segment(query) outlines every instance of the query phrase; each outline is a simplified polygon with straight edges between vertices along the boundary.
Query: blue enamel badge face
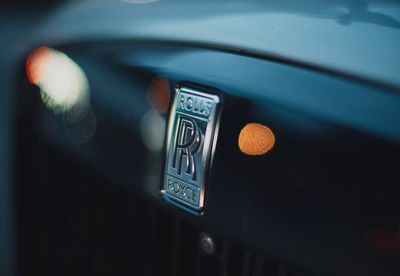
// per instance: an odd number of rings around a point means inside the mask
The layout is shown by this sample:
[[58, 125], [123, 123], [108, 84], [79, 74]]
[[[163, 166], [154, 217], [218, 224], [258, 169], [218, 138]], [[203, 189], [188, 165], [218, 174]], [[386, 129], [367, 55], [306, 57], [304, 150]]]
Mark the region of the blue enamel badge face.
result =
[[218, 116], [220, 101], [219, 96], [184, 87], [179, 87], [176, 91], [175, 99], [171, 111], [168, 130], [166, 167], [164, 185], [164, 196], [171, 202], [201, 215], [204, 207], [204, 199], [206, 184], [206, 178], [216, 141], [217, 136]]

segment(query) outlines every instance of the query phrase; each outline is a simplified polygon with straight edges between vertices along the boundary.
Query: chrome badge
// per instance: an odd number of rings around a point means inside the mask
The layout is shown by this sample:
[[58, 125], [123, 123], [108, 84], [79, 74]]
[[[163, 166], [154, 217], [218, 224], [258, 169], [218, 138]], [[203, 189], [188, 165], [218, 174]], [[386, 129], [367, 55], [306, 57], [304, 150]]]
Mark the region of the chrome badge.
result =
[[180, 206], [195, 212], [201, 214], [204, 206], [205, 184], [207, 172], [209, 167], [216, 142], [218, 127], [218, 115], [220, 107], [220, 100], [218, 96], [214, 94], [210, 94], [189, 88], [185, 87], [178, 87], [176, 90], [176, 96], [171, 111], [168, 130], [167, 147], [167, 154], [164, 185], [164, 195], [166, 199]]

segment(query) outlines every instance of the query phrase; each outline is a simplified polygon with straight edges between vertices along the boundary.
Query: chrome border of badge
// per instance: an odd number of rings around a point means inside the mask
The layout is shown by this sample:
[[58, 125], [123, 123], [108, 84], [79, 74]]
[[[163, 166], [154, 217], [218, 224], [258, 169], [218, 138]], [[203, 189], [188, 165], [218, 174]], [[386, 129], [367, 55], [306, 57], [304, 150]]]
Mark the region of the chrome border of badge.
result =
[[220, 106], [221, 102], [219, 96], [184, 86], [180, 87], [178, 85], [170, 114], [167, 137], [167, 153], [164, 183], [162, 193], [167, 201], [196, 214], [203, 214], [205, 196], [206, 180], [211, 163], [215, 147], [218, 134]]

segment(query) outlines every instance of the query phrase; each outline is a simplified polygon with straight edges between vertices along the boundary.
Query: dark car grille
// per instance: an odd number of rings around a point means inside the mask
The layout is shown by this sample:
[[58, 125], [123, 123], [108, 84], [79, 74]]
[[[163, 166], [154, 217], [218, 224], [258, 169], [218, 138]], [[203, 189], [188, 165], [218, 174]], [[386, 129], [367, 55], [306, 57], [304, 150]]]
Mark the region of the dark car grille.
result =
[[199, 276], [204, 275], [253, 276], [257, 275], [280, 276], [307, 275], [262, 255], [254, 252], [238, 244], [231, 243], [210, 233], [215, 240], [216, 247], [213, 254], [206, 254], [199, 245], [199, 236], [206, 231], [185, 221], [144, 199], [129, 192], [127, 188], [101, 178], [99, 172], [92, 172], [76, 162], [37, 144], [34, 151], [29, 154], [24, 153], [24, 159], [19, 164], [17, 197], [18, 209], [19, 248], [18, 255], [20, 275], [76, 276], [81, 275], [131, 275]]

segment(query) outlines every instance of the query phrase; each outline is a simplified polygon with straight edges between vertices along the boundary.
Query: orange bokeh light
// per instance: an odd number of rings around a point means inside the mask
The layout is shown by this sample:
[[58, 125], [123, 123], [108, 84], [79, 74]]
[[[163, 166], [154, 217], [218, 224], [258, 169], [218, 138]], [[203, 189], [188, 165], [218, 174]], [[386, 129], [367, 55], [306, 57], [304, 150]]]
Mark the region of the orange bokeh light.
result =
[[168, 111], [168, 109], [170, 102], [171, 95], [169, 82], [166, 78], [158, 76], [154, 78], [151, 82], [149, 86], [148, 92], [149, 100], [151, 105], [154, 110], [160, 113], [164, 113]]
[[261, 155], [266, 153], [272, 149], [275, 143], [275, 136], [271, 129], [261, 124], [255, 123], [249, 123], [242, 129], [239, 135], [238, 145], [240, 149], [244, 154], [252, 156]]
[[51, 61], [52, 54], [50, 49], [47, 47], [40, 47], [31, 52], [27, 59], [26, 64], [26, 71], [29, 82], [33, 84], [38, 84], [44, 77], [46, 73], [49, 68]]

